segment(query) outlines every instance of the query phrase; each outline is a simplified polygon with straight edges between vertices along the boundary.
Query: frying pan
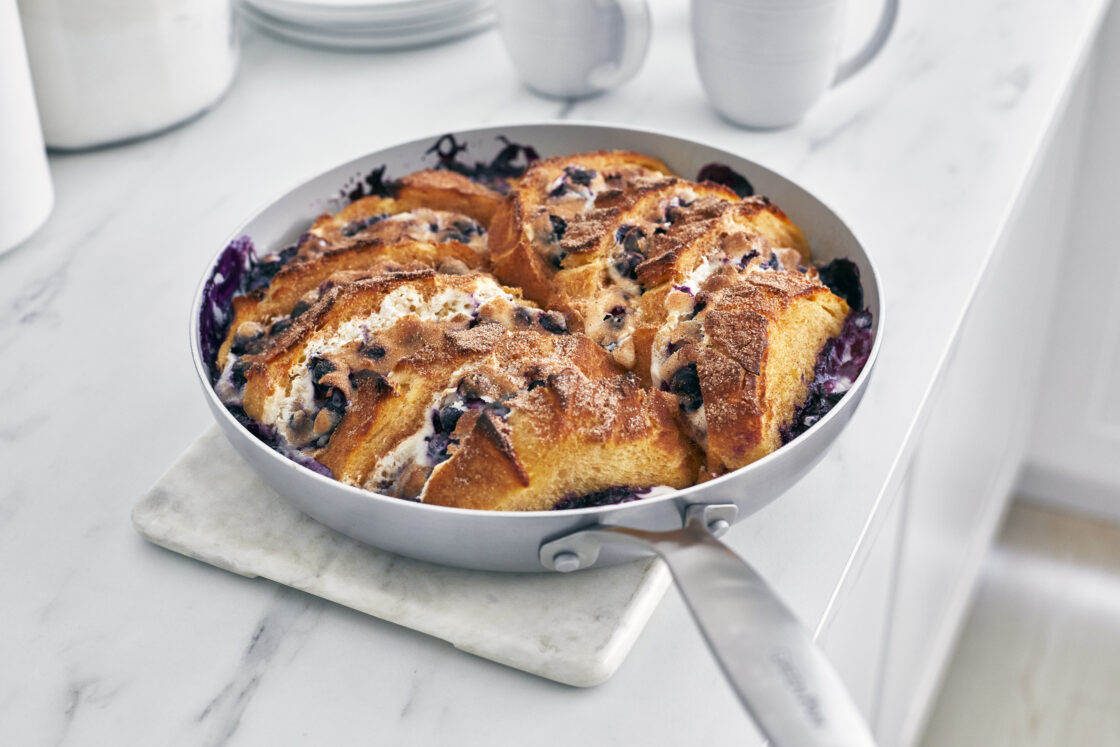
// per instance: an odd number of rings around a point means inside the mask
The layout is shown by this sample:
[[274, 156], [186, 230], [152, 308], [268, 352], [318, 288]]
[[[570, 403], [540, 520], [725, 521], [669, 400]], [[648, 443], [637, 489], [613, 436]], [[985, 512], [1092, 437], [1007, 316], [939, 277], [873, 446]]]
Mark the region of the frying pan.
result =
[[[624, 504], [559, 511], [489, 512], [422, 504], [383, 496], [337, 482], [291, 461], [257, 439], [229, 413], [213, 391], [201, 352], [198, 320], [205, 286], [221, 254], [214, 255], [198, 287], [192, 308], [190, 337], [195, 367], [209, 407], [235, 450], [279, 493], [311, 517], [355, 539], [400, 554], [445, 565], [496, 571], [570, 571], [619, 563], [654, 552], [662, 556], [730, 683], [764, 734], [778, 745], [870, 745], [874, 741], [838, 676], [802, 626], [757, 573], [717, 539], [718, 535], [784, 493], [818, 462], [852, 416], [866, 388], [881, 346], [884, 312], [878, 277], [872, 262], [850, 229], [824, 204], [793, 182], [743, 157], [689, 140], [643, 130], [582, 124], [552, 123], [493, 127], [454, 133], [471, 160], [487, 161], [503, 146], [500, 137], [535, 148], [541, 157], [604, 149], [634, 150], [661, 158], [677, 173], [691, 177], [706, 163], [724, 163], [747, 178], [758, 193], [768, 196], [797, 223], [809, 239], [816, 262], [844, 256], [859, 266], [866, 306], [873, 314], [874, 342], [868, 363], [849, 391], [829, 413], [796, 439], [761, 460], [705, 483]], [[232, 237], [250, 236], [261, 253], [291, 245], [319, 213], [342, 209], [347, 188], [383, 164], [391, 177], [433, 166], [434, 156], [424, 154], [438, 136], [430, 136], [362, 156], [314, 177], [275, 200], [236, 230]]]

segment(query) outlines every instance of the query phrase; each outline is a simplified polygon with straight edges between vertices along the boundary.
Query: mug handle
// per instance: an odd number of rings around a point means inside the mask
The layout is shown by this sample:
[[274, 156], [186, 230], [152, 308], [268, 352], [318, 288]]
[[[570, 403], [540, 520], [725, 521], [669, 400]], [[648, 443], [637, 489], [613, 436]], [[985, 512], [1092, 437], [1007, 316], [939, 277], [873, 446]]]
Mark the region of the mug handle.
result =
[[882, 49], [890, 35], [896, 22], [899, 9], [899, 0], [886, 0], [876, 28], [868, 42], [850, 58], [839, 65], [837, 73], [832, 85], [836, 86], [846, 80], [866, 66]]
[[644, 60], [651, 31], [651, 20], [647, 0], [597, 0], [602, 7], [617, 6], [621, 13], [624, 33], [621, 58], [615, 63], [608, 63], [597, 67], [588, 75], [588, 82], [595, 87], [605, 89], [610, 88], [628, 79], [635, 74]]

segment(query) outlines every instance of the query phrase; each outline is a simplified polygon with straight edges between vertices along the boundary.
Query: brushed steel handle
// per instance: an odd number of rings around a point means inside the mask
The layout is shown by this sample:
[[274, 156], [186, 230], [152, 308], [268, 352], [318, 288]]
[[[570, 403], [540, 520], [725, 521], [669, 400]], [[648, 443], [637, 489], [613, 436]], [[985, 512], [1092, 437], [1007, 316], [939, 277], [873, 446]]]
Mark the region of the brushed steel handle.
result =
[[596, 526], [542, 546], [542, 561], [549, 552], [549, 567], [573, 569], [590, 565], [602, 542], [638, 543], [664, 558], [686, 603], [723, 672], [758, 727], [775, 747], [875, 747], [872, 734], [838, 674], [802, 624], [754, 569], [712, 534], [725, 523], [713, 506], [691, 506], [687, 511], [683, 528], [667, 531], [649, 531], [618, 526]]

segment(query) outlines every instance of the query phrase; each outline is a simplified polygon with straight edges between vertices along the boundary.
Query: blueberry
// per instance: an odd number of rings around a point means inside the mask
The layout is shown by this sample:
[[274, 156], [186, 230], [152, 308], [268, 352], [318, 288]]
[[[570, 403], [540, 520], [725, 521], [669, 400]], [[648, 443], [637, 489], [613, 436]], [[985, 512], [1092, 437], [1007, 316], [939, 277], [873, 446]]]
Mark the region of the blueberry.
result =
[[359, 354], [364, 357], [376, 360], [384, 357], [386, 353], [386, 349], [381, 344], [375, 343], [370, 343], [368, 344], [362, 344], [359, 348]]
[[697, 294], [692, 314], [694, 316], [703, 311], [706, 307], [710, 298], [710, 294], [706, 292], [701, 292]]
[[530, 311], [525, 307], [521, 306], [517, 306], [513, 313], [513, 317], [516, 322], [523, 325], [529, 325], [532, 321], [532, 317]]
[[560, 184], [548, 193], [548, 196], [553, 198], [562, 196], [568, 189], [568, 185], [562, 181]]
[[336, 367], [332, 362], [324, 358], [315, 357], [310, 362], [310, 366], [312, 374], [312, 380], [313, 384], [318, 384], [322, 377], [334, 371]]
[[459, 403], [453, 403], [440, 408], [435, 416], [438, 431], [444, 433], [451, 433], [455, 428], [464, 411]]
[[269, 331], [270, 334], [275, 335], [280, 333], [290, 328], [293, 320], [285, 318], [277, 321], [270, 326]]
[[627, 309], [621, 305], [617, 305], [609, 310], [602, 320], [609, 322], [610, 325], [616, 329], [620, 329], [624, 326]]
[[558, 216], [552, 215], [550, 213], [549, 218], [552, 228], [551, 237], [554, 242], [559, 242], [563, 237], [567, 227], [567, 222]]
[[297, 318], [311, 308], [311, 304], [301, 299], [293, 308], [290, 317], [293, 319]]
[[584, 186], [589, 186], [594, 177], [597, 175], [597, 172], [577, 166], [569, 166], [565, 168], [565, 173], [568, 179], [573, 184]]
[[337, 388], [332, 388], [324, 406], [329, 411], [339, 414], [343, 414], [347, 406], [347, 401], [343, 392]]
[[642, 229], [635, 226], [625, 225], [616, 230], [616, 242], [620, 244], [626, 252], [635, 253], [641, 255], [645, 255], [640, 242], [646, 235]]
[[821, 281], [835, 294], [845, 299], [854, 312], [861, 310], [863, 306], [863, 295], [858, 266], [851, 260], [840, 258], [830, 262], [819, 269]]
[[262, 352], [266, 345], [266, 340], [264, 339], [263, 332], [258, 332], [249, 336], [236, 335], [231, 345], [230, 352], [236, 355], [255, 354]]
[[636, 268], [646, 259], [642, 254], [635, 252], [625, 252], [614, 259], [614, 267], [621, 276], [636, 280]]
[[781, 269], [779, 261], [777, 255], [772, 253], [769, 259], [766, 263], [766, 267], [767, 267], [771, 270], [777, 270]]
[[675, 371], [669, 382], [669, 390], [679, 398], [681, 407], [686, 413], [696, 411], [703, 405], [703, 401], [697, 369], [695, 363], [691, 363]]
[[710, 163], [701, 168], [698, 174], [697, 181], [709, 181], [729, 187], [741, 198], [752, 196], [755, 190], [747, 179], [726, 165], [717, 163]]
[[461, 379], [456, 388], [456, 393], [463, 399], [467, 401], [480, 401], [489, 393], [495, 389], [494, 385], [487, 377], [480, 373], [475, 372], [467, 374]]
[[474, 221], [464, 218], [458, 218], [453, 222], [452, 227], [461, 235], [467, 237], [471, 236], [479, 232], [479, 227]]
[[240, 360], [233, 364], [231, 371], [231, 380], [234, 386], [239, 389], [244, 387], [247, 382], [246, 374], [250, 364], [247, 362]]
[[550, 311], [541, 314], [539, 320], [541, 327], [547, 331], [556, 334], [568, 334], [566, 319], [562, 314], [556, 311]]
[[753, 258], [759, 256], [759, 251], [752, 249], [747, 253], [740, 258], [738, 262], [740, 267], [745, 268]]
[[343, 226], [341, 230], [342, 235], [346, 237], [352, 237], [365, 227], [362, 222], [354, 221]]
[[440, 464], [449, 458], [448, 448], [453, 440], [445, 433], [434, 433], [428, 440], [427, 454], [430, 462], [434, 465]]

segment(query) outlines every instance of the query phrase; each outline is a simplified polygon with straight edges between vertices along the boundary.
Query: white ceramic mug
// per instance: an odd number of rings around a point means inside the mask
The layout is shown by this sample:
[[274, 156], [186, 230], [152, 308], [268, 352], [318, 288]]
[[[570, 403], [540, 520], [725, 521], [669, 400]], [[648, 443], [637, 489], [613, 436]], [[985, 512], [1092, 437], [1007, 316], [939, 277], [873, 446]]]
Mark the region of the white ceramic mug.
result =
[[694, 50], [700, 76], [708, 97], [719, 113], [735, 123], [756, 128], [774, 128], [790, 125], [801, 119], [829, 88], [851, 76], [873, 59], [887, 41], [898, 14], [898, 0], [886, 0], [876, 29], [869, 41], [848, 61], [839, 60], [845, 13], [845, 0], [691, 0]]
[[649, 43], [651, 25], [647, 0], [498, 0], [497, 5], [500, 31], [507, 50], [522, 80], [533, 90], [549, 97], [570, 98], [593, 95], [625, 82], [636, 74], [645, 58]]

